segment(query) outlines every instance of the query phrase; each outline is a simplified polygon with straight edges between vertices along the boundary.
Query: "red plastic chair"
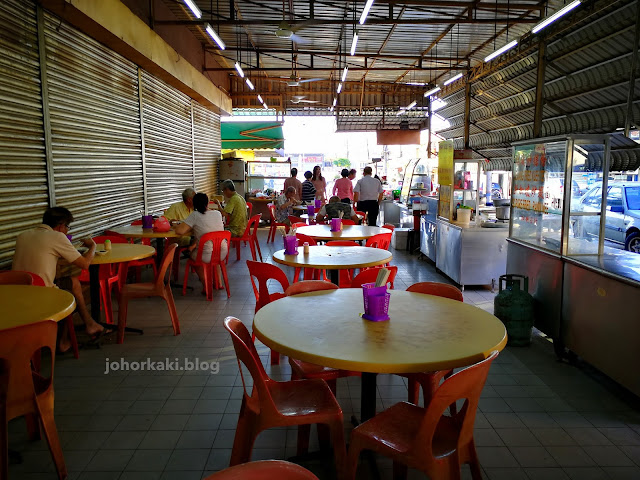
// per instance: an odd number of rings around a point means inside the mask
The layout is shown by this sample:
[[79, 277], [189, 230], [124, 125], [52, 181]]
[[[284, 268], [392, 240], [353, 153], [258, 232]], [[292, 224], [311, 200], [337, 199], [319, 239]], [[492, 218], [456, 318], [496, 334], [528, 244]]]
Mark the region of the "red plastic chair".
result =
[[[54, 391], [53, 387], [57, 326], [53, 320], [44, 321], [3, 330], [0, 336], [0, 370], [5, 371], [0, 376], [5, 378], [0, 383], [6, 383], [6, 389], [0, 385], [0, 405], [5, 404], [0, 415], [0, 442], [0, 459], [0, 478], [8, 479], [7, 469], [8, 441], [7, 422], [15, 418], [26, 416], [30, 439], [34, 440], [40, 438], [40, 432], [44, 433], [59, 479], [67, 478], [67, 471], [54, 417]], [[40, 354], [44, 351], [49, 358], [50, 371], [45, 377], [32, 369], [31, 360], [35, 354]]]
[[324, 245], [329, 246], [359, 246], [359, 245], [356, 241], [342, 240], [331, 240], [333, 241], [329, 241]]
[[[39, 275], [30, 272], [22, 271], [4, 271], [0, 273], [0, 285], [29, 285], [46, 287], [44, 281]], [[64, 320], [69, 333], [69, 337], [75, 359], [79, 358], [79, 348], [75, 332], [72, 315], [70, 315]], [[36, 370], [39, 370], [40, 356], [38, 354], [34, 361], [37, 365]]]
[[[186, 263], [183, 284], [182, 296], [186, 295], [189, 273], [190, 270], [195, 271], [196, 266], [202, 266], [204, 274], [204, 284], [207, 300], [212, 301], [213, 282], [217, 290], [222, 288], [220, 279], [218, 273], [218, 267], [221, 271], [228, 298], [230, 297], [230, 292], [226, 265], [228, 261], [230, 246], [231, 232], [227, 231], [207, 233], [200, 238], [196, 258], [195, 260], [189, 258]], [[202, 261], [202, 256], [204, 247], [207, 242], [211, 242], [213, 248], [210, 262], [206, 263]], [[227, 242], [228, 251], [224, 259], [220, 259], [223, 240]]]
[[240, 248], [241, 246], [241, 242], [248, 242], [250, 247], [253, 260], [257, 261], [256, 248], [260, 256], [262, 262], [262, 258], [257, 236], [257, 229], [259, 225], [260, 215], [251, 217], [244, 232], [242, 237], [231, 237], [231, 243], [235, 245], [238, 262], [241, 258]]
[[297, 216], [289, 215], [288, 218], [290, 222], [292, 225], [296, 223], [303, 223], [306, 227], [307, 225], [307, 223], [302, 218]]
[[268, 234], [267, 243], [275, 241], [275, 235], [278, 227], [284, 227], [287, 234], [289, 231], [289, 225], [285, 223], [277, 223], [275, 215], [275, 205], [272, 204], [268, 204], [269, 211], [270, 215], [270, 229]]
[[379, 234], [371, 236], [366, 242], [365, 245], [367, 247], [371, 247], [383, 249], [388, 250], [391, 242], [392, 233], [382, 233], [384, 234]]
[[[391, 458], [394, 462], [394, 471], [399, 479], [405, 473], [407, 467], [415, 468], [425, 473], [432, 479], [459, 479], [461, 464], [470, 463], [472, 479], [477, 480], [483, 479], [474, 441], [473, 430], [478, 404], [491, 364], [498, 354], [495, 350], [488, 358], [457, 373], [445, 381], [437, 390], [431, 402], [425, 409], [406, 402], [400, 402], [357, 427], [351, 432], [348, 462], [348, 479], [355, 479], [358, 460], [360, 452], [365, 449]], [[448, 406], [458, 400], [464, 400], [464, 404], [460, 411], [452, 417], [443, 415]]]
[[247, 218], [251, 218], [252, 217], [252, 213], [253, 205], [251, 202], [246, 202], [246, 203], [248, 210], [248, 214]]
[[174, 335], [180, 335], [180, 326], [169, 279], [171, 265], [174, 259], [174, 255], [177, 245], [172, 243], [165, 252], [159, 273], [156, 278], [154, 283], [145, 283], [127, 284], [122, 287], [119, 300], [118, 331], [117, 343], [123, 343], [127, 317], [127, 309], [129, 300], [134, 298], [161, 297], [164, 299], [168, 306], [174, 332]]
[[391, 230], [393, 232], [395, 228], [395, 226], [391, 224], [385, 224], [381, 227], [383, 228]]
[[[379, 271], [381, 267], [373, 267], [362, 271], [354, 278], [351, 284], [351, 288], [360, 288], [365, 283], [370, 283], [375, 282]], [[387, 281], [390, 285], [391, 289], [393, 289], [393, 283], [398, 270], [398, 266], [389, 266], [385, 267], [390, 271], [390, 274]]]
[[[339, 272], [339, 288], [350, 288], [354, 275], [355, 269], [340, 269]], [[329, 246], [360, 246], [356, 241], [342, 240], [333, 240], [328, 242], [324, 245]]]
[[244, 393], [231, 456], [230, 466], [249, 461], [255, 439], [261, 431], [273, 427], [298, 426], [298, 455], [307, 451], [311, 423], [327, 425], [331, 433], [336, 466], [339, 478], [343, 478], [346, 456], [342, 410], [328, 386], [323, 380], [301, 380], [285, 382], [277, 382], [267, 376], [248, 331], [241, 321], [233, 317], [226, 317], [224, 325], [231, 335], [241, 373], [243, 364], [253, 378], [253, 386], [249, 385], [249, 394], [244, 376], [242, 374]]
[[308, 226], [306, 223], [296, 222], [291, 224], [291, 229], [295, 229]]
[[354, 210], [357, 216], [358, 215], [362, 217], [361, 223], [362, 225], [366, 225], [367, 223], [366, 213], [361, 211]]
[[315, 475], [306, 469], [298, 465], [289, 462], [278, 460], [265, 460], [261, 461], [251, 462], [234, 466], [208, 476], [204, 480], [271, 480], [275, 479], [284, 480], [320, 480]]
[[[305, 268], [303, 274], [303, 279], [306, 280], [319, 279], [322, 274], [323, 279], [327, 280], [325, 272], [317, 269], [309, 268]], [[315, 239], [307, 235], [296, 232], [296, 237], [298, 240], [298, 245], [303, 245], [306, 241], [311, 246], [316, 246], [317, 244]], [[299, 281], [300, 273], [302, 269], [296, 266], [294, 270], [293, 281], [294, 283]], [[296, 227], [292, 225], [292, 228], [296, 228]]]
[[[428, 405], [432, 397], [442, 380], [450, 377], [453, 373], [453, 369], [432, 372], [418, 373], [402, 373], [398, 375], [408, 378], [408, 401], [416, 405], [419, 403], [419, 388], [422, 386], [425, 406]], [[435, 282], [422, 282], [411, 285], [406, 291], [443, 297], [463, 302], [463, 294], [459, 289], [452, 285]], [[451, 405], [451, 414], [454, 415], [456, 411], [455, 403]]]
[[[285, 273], [278, 267], [274, 265], [261, 262], [247, 260], [251, 283], [256, 300], [255, 313], [265, 305], [269, 303], [285, 296], [284, 292], [290, 285]], [[278, 282], [282, 288], [283, 292], [270, 293], [268, 286], [270, 280]], [[271, 349], [270, 359], [271, 365], [279, 364], [279, 353]], [[251, 339], [255, 339], [254, 335]]]
[[356, 222], [350, 219], [344, 219], [344, 217], [341, 221], [342, 225], [356, 225]]
[[290, 285], [285, 291], [285, 296], [289, 296], [309, 292], [327, 290], [332, 290], [340, 288], [332, 283], [327, 281], [319, 280], [305, 280]]

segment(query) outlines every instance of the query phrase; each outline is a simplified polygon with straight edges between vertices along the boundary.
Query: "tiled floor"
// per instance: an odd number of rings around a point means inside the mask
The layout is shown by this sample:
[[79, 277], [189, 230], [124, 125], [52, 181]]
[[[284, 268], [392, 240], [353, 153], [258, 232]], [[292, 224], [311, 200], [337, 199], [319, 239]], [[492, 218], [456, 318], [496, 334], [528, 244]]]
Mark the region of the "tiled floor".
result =
[[[231, 342], [221, 323], [226, 316], [234, 315], [250, 326], [255, 306], [245, 262], [250, 250], [244, 248], [240, 263], [232, 257], [228, 266], [232, 297], [215, 291], [213, 303], [200, 296], [197, 279], [190, 282], [197, 288], [183, 297], [178, 289], [174, 291], [183, 334], [173, 337], [166, 305], [160, 299], [132, 301], [129, 308], [129, 325], [145, 327], [145, 335], [128, 334], [123, 345], [108, 342], [99, 350], [82, 350], [79, 361], [67, 356], [56, 359], [56, 419], [71, 479], [197, 479], [227, 466], [243, 389]], [[477, 414], [475, 437], [485, 478], [493, 480], [545, 479], [640, 479], [640, 410], [636, 402], [598, 374], [557, 362], [550, 343], [538, 336], [530, 348], [506, 348], [492, 367]], [[45, 442], [27, 442], [23, 420], [10, 422], [10, 445], [23, 454], [23, 464], [10, 466], [11, 479], [51, 479], [56, 477]], [[105, 374], [106, 359], [112, 362], [175, 359], [220, 362], [220, 371], [214, 375], [206, 371], [119, 371]], [[252, 459], [287, 458], [295, 454], [296, 432], [292, 429], [275, 429], [262, 433], [256, 443]], [[395, 250], [393, 264], [400, 266], [395, 288], [402, 289], [415, 282], [432, 280], [445, 281], [428, 262]], [[379, 410], [406, 399], [406, 385], [401, 377], [381, 375], [378, 381]], [[347, 418], [359, 411], [359, 378], [340, 379], [337, 396]], [[466, 289], [465, 301], [492, 312], [494, 296], [488, 289]], [[333, 476], [325, 461], [302, 462], [324, 479]], [[289, 379], [290, 371], [286, 359], [279, 366], [266, 368], [275, 379]], [[391, 478], [390, 462], [378, 458], [382, 478]], [[265, 260], [274, 247], [265, 243], [266, 231], [260, 232]], [[365, 464], [358, 473], [362, 479], [371, 477]], [[259, 345], [262, 358], [266, 362], [268, 350]], [[410, 478], [425, 478], [420, 474], [410, 471]], [[465, 467], [462, 478], [471, 478]], [[346, 433], [352, 428], [346, 420]]]

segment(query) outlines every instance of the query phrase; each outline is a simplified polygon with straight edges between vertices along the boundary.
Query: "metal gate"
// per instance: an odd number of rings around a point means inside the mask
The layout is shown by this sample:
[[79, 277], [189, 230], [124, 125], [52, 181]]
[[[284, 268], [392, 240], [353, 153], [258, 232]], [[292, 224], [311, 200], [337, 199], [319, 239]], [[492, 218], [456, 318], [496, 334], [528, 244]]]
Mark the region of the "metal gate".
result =
[[198, 192], [203, 192], [209, 195], [218, 194], [218, 164], [221, 152], [220, 120], [220, 116], [216, 113], [209, 110], [195, 101], [193, 101], [194, 142], [195, 150], [194, 154], [195, 162], [195, 187]]
[[48, 205], [47, 172], [44, 139], [43, 117], [42, 113], [38, 45], [35, 8], [32, 3], [18, 0], [3, 0], [0, 4], [0, 268], [10, 264], [17, 235], [41, 222], [43, 212]]
[[45, 14], [46, 67], [47, 71], [52, 140], [53, 164], [56, 204], [71, 209], [75, 219], [71, 232], [75, 237], [99, 233], [108, 228], [138, 218], [143, 207], [143, 186], [137, 67], [116, 53], [49, 14]]
[[142, 80], [142, 104], [145, 145], [145, 156], [147, 199], [147, 209], [149, 214], [160, 213], [170, 205], [181, 200], [181, 193], [185, 188], [194, 186], [194, 171], [192, 141], [191, 103], [190, 98], [173, 87], [143, 71]]

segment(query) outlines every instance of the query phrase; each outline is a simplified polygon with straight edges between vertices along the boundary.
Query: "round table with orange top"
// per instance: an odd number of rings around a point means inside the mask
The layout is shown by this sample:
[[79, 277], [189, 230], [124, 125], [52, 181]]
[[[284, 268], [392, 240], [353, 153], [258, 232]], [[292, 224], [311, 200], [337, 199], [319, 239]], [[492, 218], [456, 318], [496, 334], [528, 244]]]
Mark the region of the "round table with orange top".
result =
[[72, 294], [61, 289], [27, 285], [0, 285], [0, 303], [3, 307], [3, 314], [0, 320], [0, 330], [39, 322], [45, 320], [59, 321], [68, 317], [75, 310], [75, 300]]
[[390, 289], [389, 321], [373, 322], [360, 318], [364, 310], [362, 289], [355, 288], [315, 292], [281, 298], [262, 307], [254, 316], [253, 331], [258, 339], [273, 350], [297, 359], [316, 364], [339, 369], [362, 372], [362, 420], [375, 416], [376, 373], [418, 373], [464, 367], [482, 360], [495, 350], [503, 350], [507, 340], [506, 330], [501, 321], [491, 314], [474, 306], [446, 298]]
[[392, 233], [392, 231], [386, 228], [360, 225], [343, 225], [342, 230], [338, 232], [331, 232], [331, 225], [317, 224], [312, 226], [301, 227], [297, 229], [297, 233], [305, 234], [317, 240], [325, 241], [338, 240], [352, 240], [356, 241], [365, 240], [377, 234]]

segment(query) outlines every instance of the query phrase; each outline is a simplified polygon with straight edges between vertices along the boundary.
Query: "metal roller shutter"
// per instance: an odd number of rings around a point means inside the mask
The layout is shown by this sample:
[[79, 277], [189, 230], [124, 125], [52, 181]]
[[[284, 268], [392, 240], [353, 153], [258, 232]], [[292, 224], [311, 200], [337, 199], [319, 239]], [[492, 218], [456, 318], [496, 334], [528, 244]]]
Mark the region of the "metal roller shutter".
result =
[[104, 229], [127, 222], [140, 216], [143, 205], [143, 186], [137, 67], [111, 50], [62, 22], [51, 14], [45, 14], [46, 63], [48, 79], [54, 175], [57, 205], [68, 207], [76, 219], [71, 232], [75, 237], [101, 233]]
[[218, 194], [218, 164], [221, 153], [221, 143], [220, 116], [204, 107], [193, 100], [194, 142], [195, 150], [194, 154], [195, 160], [195, 187], [198, 192], [203, 192], [209, 195]]
[[48, 207], [48, 191], [40, 81], [39, 60], [35, 6], [31, 3], [18, 0], [3, 0], [0, 4], [0, 267], [5, 267], [10, 263], [17, 234], [41, 222], [43, 211]]
[[183, 190], [194, 185], [192, 145], [191, 98], [144, 71], [142, 78], [143, 118], [145, 145], [145, 157], [147, 196], [147, 209], [150, 214], [160, 213], [173, 203], [179, 201]]

